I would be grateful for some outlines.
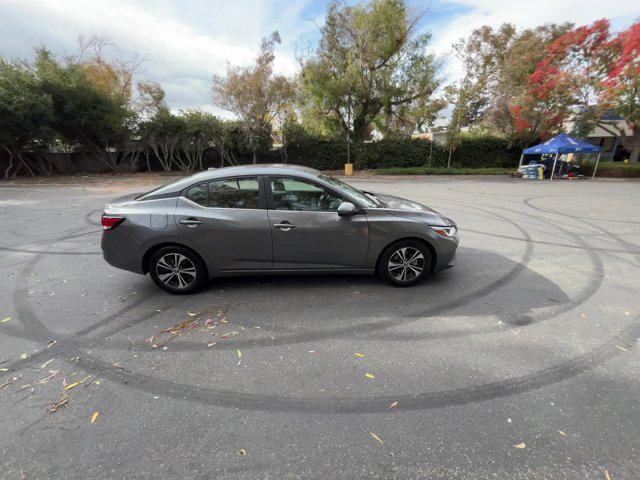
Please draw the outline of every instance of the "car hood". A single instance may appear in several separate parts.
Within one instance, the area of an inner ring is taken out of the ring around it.
[[[455,222],[448,218],[440,214],[431,208],[416,202],[410,200],[395,196],[384,194],[375,193],[374,195],[383,201],[387,205],[386,210],[395,215],[422,221],[433,226],[455,226]]]

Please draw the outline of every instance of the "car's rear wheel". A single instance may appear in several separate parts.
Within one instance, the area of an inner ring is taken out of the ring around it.
[[[385,250],[380,259],[378,266],[379,274],[393,285],[401,287],[410,286],[419,282],[427,276],[431,272],[432,258],[429,248],[421,242],[414,240],[408,239],[406,240],[401,240],[391,245]]]
[[[194,292],[200,289],[206,284],[207,278],[206,266],[202,260],[196,253],[189,249],[177,246],[168,246],[159,249],[151,255],[149,262],[149,273],[154,282],[161,288],[171,293],[178,294],[185,294]]]

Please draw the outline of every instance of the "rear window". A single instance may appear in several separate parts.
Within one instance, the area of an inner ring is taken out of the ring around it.
[[[207,184],[201,184],[190,188],[186,194],[186,198],[202,206],[207,206]]]
[[[259,193],[259,183],[257,177],[244,177],[242,178],[237,178],[214,180],[196,185],[188,189],[185,196],[190,200],[202,206],[214,208],[236,208],[255,209],[260,208]]]

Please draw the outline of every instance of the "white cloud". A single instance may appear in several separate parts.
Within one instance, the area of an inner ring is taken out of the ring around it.
[[[260,39],[274,30],[279,29],[284,43],[278,46],[275,67],[280,73],[293,74],[296,69],[293,47],[297,37],[314,28],[313,22],[299,18],[308,0],[295,0],[283,3],[277,0],[259,1],[242,0],[227,2],[159,2],[112,0],[5,0],[0,6],[0,46],[0,55],[27,57],[36,44],[46,44],[59,54],[75,52],[78,35],[106,34],[129,52],[136,52],[146,59],[139,72],[141,77],[157,81],[166,89],[168,102],[175,108],[183,108],[206,104],[210,101],[211,78],[215,74],[223,73],[228,63],[241,65],[250,63],[256,55]]]
[[[318,36],[317,25],[322,23],[328,0],[0,0],[0,56],[30,57],[34,46],[44,44],[60,55],[77,51],[77,39],[80,34],[107,34],[128,52],[137,52],[146,59],[139,72],[141,77],[159,82],[166,89],[168,102],[175,109],[190,108],[211,104],[210,88],[212,75],[223,73],[227,64],[247,64],[255,57],[260,39],[274,30],[279,30],[284,43],[277,48],[275,67],[279,73],[293,74],[298,68],[295,58],[296,46],[303,49],[315,46]],[[497,26],[504,22],[510,22],[521,28],[552,22],[572,21],[581,25],[603,17],[612,18],[614,26],[627,26],[640,12],[636,0],[615,0],[608,2],[589,0],[434,0],[437,17],[425,27],[433,31],[432,51],[445,58],[450,52],[452,43],[469,34],[472,29],[485,24]],[[454,62],[448,60],[447,71],[450,81],[458,76],[461,68]],[[409,0],[421,4],[423,0]]]

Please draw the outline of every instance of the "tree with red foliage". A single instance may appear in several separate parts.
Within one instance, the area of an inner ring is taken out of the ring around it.
[[[588,26],[581,26],[557,38],[546,47],[546,55],[530,76],[527,100],[522,108],[526,118],[527,111],[547,111],[550,125],[563,124],[572,117],[578,120],[574,128],[578,134],[585,134],[598,124],[609,130],[619,127],[609,124],[603,125],[601,119],[604,111],[613,110],[624,118],[626,125],[617,132],[621,137],[623,146],[631,152],[631,161],[638,161],[640,154],[640,113],[639,109],[640,73],[640,23],[636,23],[626,30],[612,37],[610,33],[608,20],[601,19]],[[522,128],[526,128],[526,122],[520,121]]]
[[[640,22],[637,22],[626,30],[620,33],[609,42],[612,60],[607,73],[607,77],[602,86],[601,102],[603,106],[614,110],[626,120],[627,128],[623,129],[621,140],[623,147],[630,152],[630,162],[638,162],[640,158]]]

